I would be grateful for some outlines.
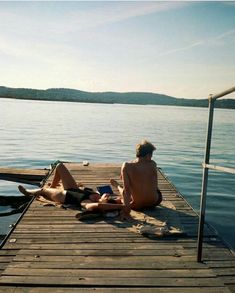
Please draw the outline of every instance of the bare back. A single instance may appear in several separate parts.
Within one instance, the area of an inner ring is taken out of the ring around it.
[[[157,190],[158,184],[157,179],[158,181],[157,174],[156,163],[152,160],[147,161],[135,161],[128,163],[124,163],[122,170],[122,174],[124,185],[124,190],[129,189],[131,196],[132,200],[131,207],[134,209],[139,209],[150,206],[155,206],[159,199]]]

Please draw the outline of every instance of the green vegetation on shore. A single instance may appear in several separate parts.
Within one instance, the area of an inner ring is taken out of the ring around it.
[[[97,103],[111,103],[128,104],[151,105],[166,105],[179,106],[202,107],[208,107],[208,99],[189,99],[177,98],[161,94],[154,93],[138,92],[128,92],[124,93],[114,92],[89,92],[71,89],[61,88],[55,88],[44,90],[31,89],[23,88],[12,88],[0,86],[0,97],[7,98],[33,100],[61,101],[74,102]],[[224,99],[216,101],[216,108],[226,108],[235,109],[235,100],[231,99]]]

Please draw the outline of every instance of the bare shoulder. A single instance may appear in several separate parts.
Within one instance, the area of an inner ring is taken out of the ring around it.
[[[126,162],[123,163],[122,167],[129,167],[133,166],[137,164],[137,160],[135,158],[134,160]]]
[[[135,161],[131,161],[127,162],[124,162],[122,165],[122,171],[128,172],[126,173],[132,172],[132,171],[135,167],[136,163]]]
[[[128,168],[130,164],[130,162],[123,162],[122,166],[122,170],[123,170]]]

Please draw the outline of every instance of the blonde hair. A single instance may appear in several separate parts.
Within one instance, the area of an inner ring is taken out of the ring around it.
[[[140,141],[142,142],[136,145],[136,157],[144,157],[149,154],[153,155],[152,154],[155,149],[156,151],[156,147],[153,144],[146,140],[142,140],[144,141]]]

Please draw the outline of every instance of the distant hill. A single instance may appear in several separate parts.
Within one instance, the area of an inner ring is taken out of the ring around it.
[[[95,103],[118,103],[122,104],[157,105],[185,106],[196,107],[208,107],[208,99],[189,99],[177,98],[165,95],[155,93],[139,92],[128,92],[124,93],[114,92],[89,92],[72,89],[62,88],[53,88],[45,90],[32,89],[24,88],[12,88],[0,86],[0,97],[11,98],[16,99],[37,100],[60,101],[78,102]],[[229,99],[225,99],[216,101],[216,108],[226,108],[235,109],[235,100]]]

